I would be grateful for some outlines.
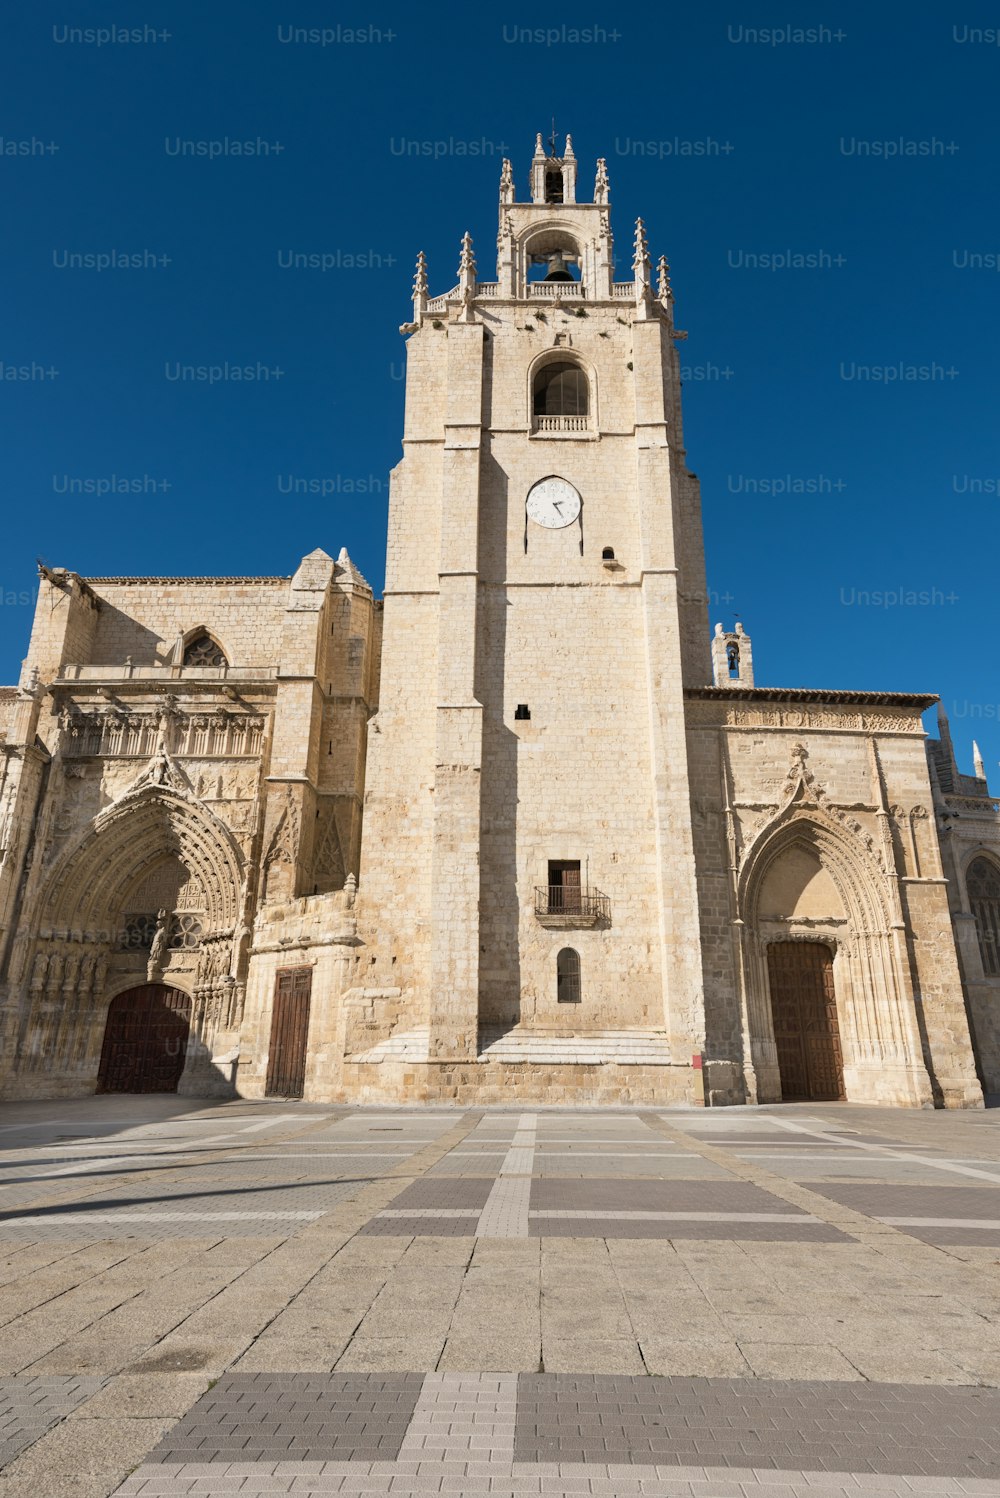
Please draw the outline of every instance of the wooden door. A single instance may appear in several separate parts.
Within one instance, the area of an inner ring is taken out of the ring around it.
[[[564,866],[562,878],[562,893],[563,909],[569,912],[579,912],[581,908],[581,872],[579,864]]]
[[[823,942],[774,942],[767,947],[772,1017],[783,1099],[840,1100],[844,1098],[843,1069],[830,949]]]
[[[184,1067],[192,1003],[186,994],[161,984],[147,984],[126,991],[113,999],[109,1008],[98,1078],[98,1092],[175,1092]]]
[[[568,912],[575,913],[581,911],[581,869],[579,861],[549,861],[549,895],[548,904],[550,912]]]
[[[311,992],[312,967],[280,970],[276,976],[265,1096],[301,1097],[304,1091]]]

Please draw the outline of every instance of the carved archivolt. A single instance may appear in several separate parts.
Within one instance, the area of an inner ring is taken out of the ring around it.
[[[47,884],[40,905],[42,925],[50,929],[107,930],[117,918],[127,894],[151,863],[168,854],[181,860],[205,895],[206,928],[214,933],[231,932],[237,923],[244,875],[240,850],[225,825],[184,790],[141,777],[145,782],[134,787],[101,813],[74,847],[64,854]]]
[[[807,766],[805,749],[797,744],[792,751],[792,762],[782,791],[782,804],[774,814],[758,823],[743,855],[738,878],[738,905],[745,920],[755,925],[757,918],[756,903],[767,869],[776,858],[797,842],[811,850],[833,879],[856,931],[885,932],[891,923],[884,873],[872,836],[853,818],[831,804]]]

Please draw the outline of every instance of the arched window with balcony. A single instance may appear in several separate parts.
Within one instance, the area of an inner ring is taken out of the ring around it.
[[[966,883],[970,906],[975,920],[984,973],[989,977],[1000,977],[1000,869],[986,857],[976,857],[967,870]]]
[[[542,364],[534,374],[532,382],[532,419],[535,432],[583,432],[588,429],[591,409],[591,396],[587,372],[577,363],[563,359]]]
[[[589,387],[585,372],[578,364],[568,361],[559,361],[543,365],[536,373],[533,384],[533,407],[535,416],[587,416],[589,412]]]

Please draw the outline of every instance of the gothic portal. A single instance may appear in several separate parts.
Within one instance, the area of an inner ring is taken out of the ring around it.
[[[189,1093],[371,1101],[749,1103],[796,1097],[962,1107],[1000,1090],[1000,822],[982,772],[960,774],[947,730],[928,744],[920,721],[934,695],[757,686],[749,634],[709,625],[699,490],[684,450],[674,299],[665,258],[653,265],[643,221],[635,223],[631,277],[616,281],[606,162],[584,195],[570,137],[559,155],[538,141],[520,201],[509,162],[502,167],[496,279],[481,280],[470,235],[461,240],[457,285],[434,296],[420,255],[408,322],[404,456],[392,475],[385,596],[379,603],[347,555],[312,551],[289,578],[88,578],[46,568],[22,683],[0,697],[7,724],[0,809],[0,974],[8,1095],[74,1094],[108,1086],[171,1085]]]

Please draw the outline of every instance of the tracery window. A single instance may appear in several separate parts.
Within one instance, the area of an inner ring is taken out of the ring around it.
[[[203,932],[202,926],[196,915],[184,913],[177,913],[172,916],[170,923],[170,932],[167,944],[169,950],[193,950],[199,946]]]
[[[228,664],[225,655],[219,646],[206,631],[202,631],[189,641],[184,651],[183,665],[194,667],[222,667]]]
[[[980,857],[971,862],[967,874],[967,888],[971,909],[975,919],[984,972],[988,976],[1000,976],[1000,870],[988,859]]]
[[[156,911],[144,913],[131,913],[124,916],[122,929],[119,934],[118,946],[120,950],[131,950],[148,952],[151,948],[157,930],[158,918]]]

